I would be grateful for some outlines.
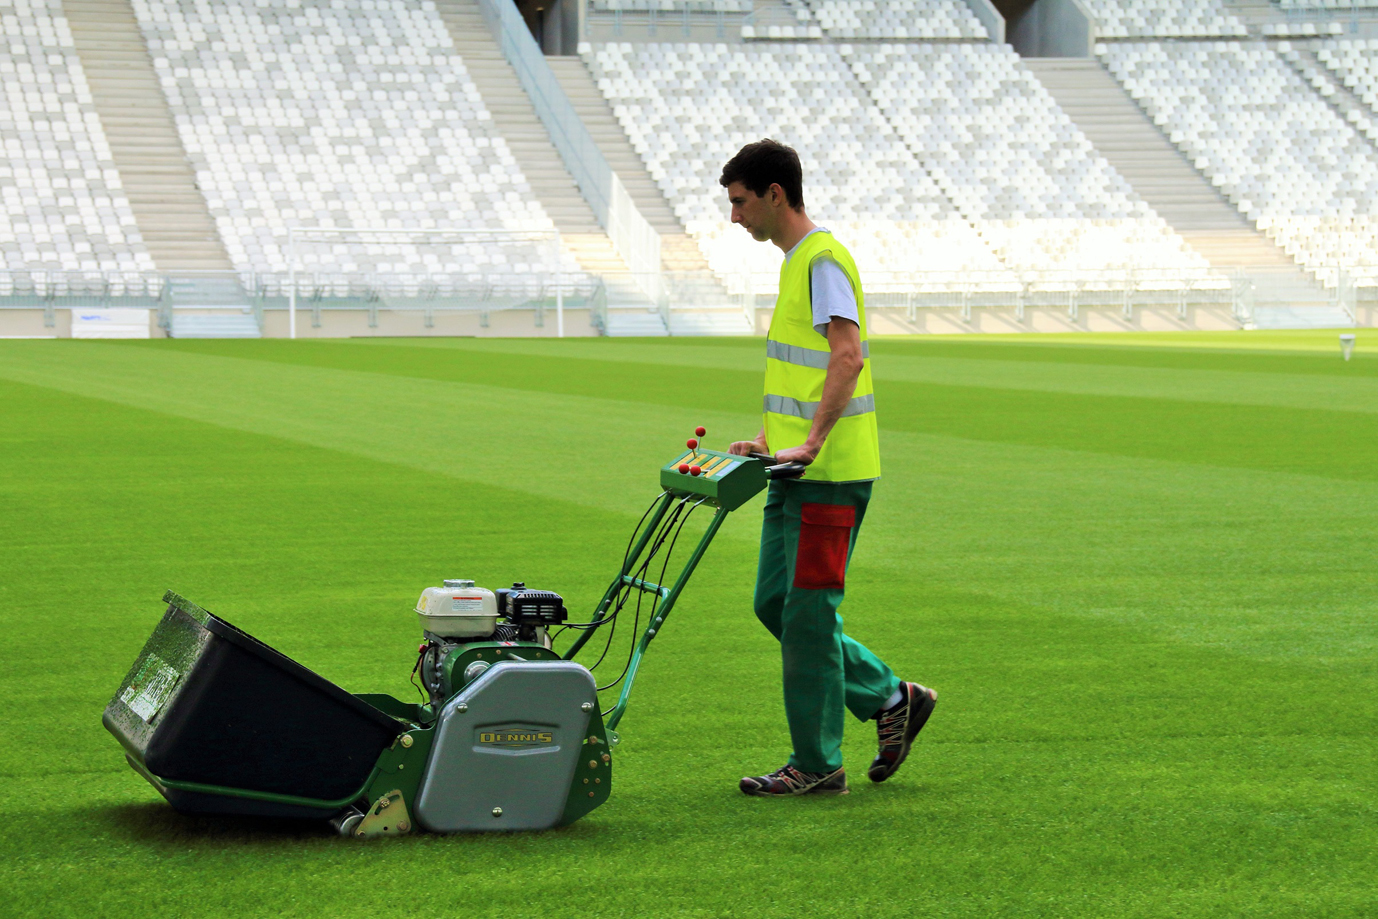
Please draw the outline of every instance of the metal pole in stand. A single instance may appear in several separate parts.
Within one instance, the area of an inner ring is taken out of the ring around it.
[[[560,235],[557,230],[555,236],[555,274],[556,296],[557,328],[557,337],[564,338],[564,304],[562,278],[560,242]]]
[[[296,284],[296,271],[294,227],[288,227],[289,257],[289,339],[296,339],[296,299],[297,295]]]

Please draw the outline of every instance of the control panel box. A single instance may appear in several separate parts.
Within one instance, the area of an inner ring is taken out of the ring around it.
[[[661,468],[660,481],[663,488],[675,494],[690,494],[704,496],[712,503],[731,511],[736,509],[766,487],[767,481],[766,466],[762,461],[749,457],[702,449],[690,449]]]

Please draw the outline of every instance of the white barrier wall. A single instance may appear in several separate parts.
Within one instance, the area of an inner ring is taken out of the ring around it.
[[[151,337],[151,310],[131,308],[105,308],[101,309],[72,309],[70,333],[71,338],[90,339],[146,339]]]

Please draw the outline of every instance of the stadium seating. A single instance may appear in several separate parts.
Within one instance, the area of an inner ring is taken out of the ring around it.
[[[239,270],[280,275],[288,271],[288,226],[417,229],[464,227],[550,229],[554,226],[537,202],[458,56],[433,4],[383,0],[280,3],[261,0],[133,0],[184,144],[232,261]],[[305,247],[298,257],[304,271],[331,274],[426,275],[454,285],[491,282],[495,277],[525,284],[546,265],[536,249],[509,245],[421,246],[401,240],[389,243]]]
[[[836,46],[815,44],[608,44],[591,49],[586,58],[593,74],[650,173],[690,233],[700,244],[710,265],[733,289],[749,274],[755,290],[772,290],[778,278],[779,254],[773,247],[747,243],[743,229],[729,225],[725,192],[716,182],[723,164],[744,144],[769,136],[789,137],[804,159],[808,213],[848,242],[861,268],[877,279],[882,275],[936,272],[934,279],[973,271],[1004,275],[1002,264],[957,212],[895,132],[867,100]]]
[[[1280,7],[1285,10],[1296,10],[1338,12],[1344,12],[1353,9],[1378,9],[1378,0],[1278,0]]]
[[[837,39],[982,39],[989,37],[987,31],[963,0],[835,0],[808,0],[808,6],[827,37]]]
[[[1378,115],[1378,39],[1339,40],[1327,42],[1316,54],[1317,59],[1336,75],[1347,88]]]
[[[1091,287],[1209,276],[1210,269],[1096,151],[1010,47],[983,41],[984,29],[960,0],[788,0],[784,13],[834,42],[617,43],[586,47],[583,57],[653,179],[727,288],[768,293],[776,283],[780,254],[730,225],[718,170],[741,145],[768,135],[788,139],[804,155],[809,213],[848,243],[876,289],[953,291],[971,283]],[[496,128],[432,0],[132,0],[184,145],[234,267],[265,281],[263,293],[284,292],[289,226],[429,230],[479,226],[550,233],[554,228]],[[1330,40],[1305,47],[1189,38],[1242,34],[1243,26],[1216,0],[1086,0],[1102,35],[1169,37],[1168,41],[1109,41],[1096,49],[1113,74],[1227,198],[1303,265],[1323,275],[1342,263],[1378,284],[1378,136],[1360,134],[1378,120],[1378,40]],[[123,193],[59,0],[19,0],[0,10],[9,55],[1,57],[0,145],[0,296],[39,289],[15,273],[124,271],[153,283],[156,273]],[[527,293],[547,280],[555,258],[568,280],[584,279],[569,254],[552,256],[548,242],[360,237],[297,246],[302,290],[357,298],[387,286],[399,297],[496,287]],[[595,9],[746,11],[751,0],[592,0]],[[1357,98],[1339,113],[1321,95],[1336,92],[1321,64]]]
[[[1297,22],[1289,20],[1282,22],[1266,23],[1262,25],[1261,32],[1264,37],[1286,38],[1290,37],[1303,38],[1313,38],[1331,35],[1342,35],[1345,27],[1339,22],[1318,23],[1312,22]]]
[[[1358,266],[1357,274],[1378,274],[1378,160],[1368,142],[1297,75],[1275,52],[1261,43],[1219,42],[1108,43],[1099,50],[1111,71],[1172,139],[1237,207],[1301,263],[1329,280],[1336,265]]]
[[[1371,104],[1355,97],[1365,95],[1359,83],[1364,77],[1363,70],[1367,63],[1357,54],[1351,60],[1347,54],[1337,61],[1326,62],[1327,49],[1310,50],[1303,43],[1279,42],[1274,46],[1283,60],[1287,61],[1318,94],[1336,108],[1348,123],[1371,141],[1378,145],[1378,119]],[[1344,87],[1344,76],[1349,76],[1355,84],[1347,93]],[[1336,70],[1335,63],[1341,64]]]
[[[590,8],[596,11],[611,11],[638,12],[652,11],[661,12],[682,12],[686,10],[695,13],[746,13],[752,10],[752,0],[591,0]]]
[[[105,277],[127,293],[144,293],[148,284],[155,284],[154,264],[139,235],[132,211],[123,191],[59,0],[21,0],[0,8],[0,28],[7,53],[0,55],[0,146],[0,276],[0,297],[22,291],[68,293],[83,283],[73,272]]]
[[[1104,38],[1245,36],[1247,32],[1245,25],[1225,9],[1220,0],[1082,0],[1096,24],[1098,36]]]
[[[744,41],[819,40],[824,39],[824,34],[805,0],[782,0],[778,6],[753,4],[752,10],[739,34]]]
[[[1053,279],[1072,271],[1085,281],[1119,279],[1131,271],[1145,280],[1162,268],[1171,277],[1207,269],[1209,264],[1164,223],[1091,145],[1009,46],[986,43],[859,45],[847,51],[858,78],[867,86],[884,114],[955,203],[1008,264],[1026,278]]]

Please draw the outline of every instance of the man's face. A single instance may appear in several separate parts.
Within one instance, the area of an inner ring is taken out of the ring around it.
[[[777,189],[773,185],[764,196],[757,195],[740,182],[729,183],[727,191],[731,208],[731,222],[743,226],[758,241],[768,241],[774,232],[776,214],[772,202]]]

